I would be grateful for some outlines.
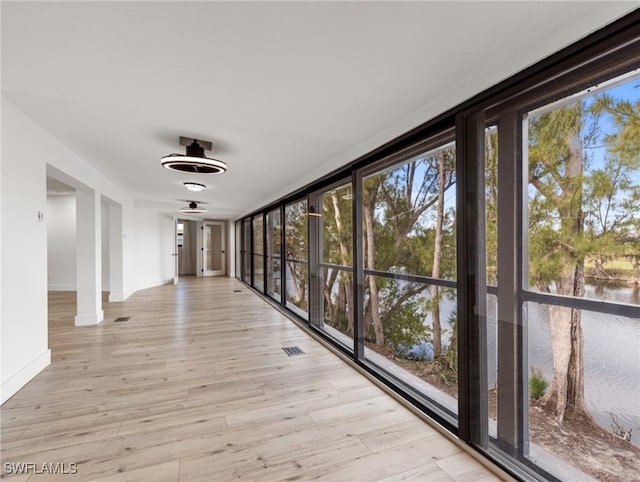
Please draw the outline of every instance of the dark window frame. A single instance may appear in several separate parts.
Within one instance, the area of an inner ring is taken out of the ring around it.
[[[484,169],[484,127],[498,119],[515,119],[504,113],[520,112],[565,96],[570,93],[624,73],[640,65],[640,56],[632,53],[640,51],[640,9],[633,12],[457,106],[340,168],[263,207],[260,211],[279,208],[284,227],[286,206],[304,199],[311,193],[351,175],[353,190],[353,259],[355,312],[354,361],[480,452],[517,477],[556,480],[554,476],[519,456],[526,447],[522,410],[513,419],[509,431],[514,446],[506,450],[494,447],[489,441],[487,425],[486,376],[486,295],[505,293],[500,287],[486,285],[486,260],[483,247],[468,242],[484,234],[484,216],[477,216],[484,208],[483,175]],[[375,164],[413,150],[418,145],[436,137],[455,124],[456,145],[458,301],[459,359],[459,430],[412,393],[410,388],[400,386],[384,374],[363,363],[362,317],[359,312],[363,297],[364,269],[360,266],[359,253],[363,253],[362,234],[362,176]],[[518,284],[517,299],[508,310],[516,320],[520,317],[520,323],[511,334],[522,343],[523,331],[520,306],[529,301],[576,307],[593,311],[637,316],[637,307],[619,304],[530,292],[523,288],[521,270],[508,275]],[[505,238],[511,246],[508,254],[522,264],[521,242],[523,233],[514,228]],[[521,396],[526,374],[519,374],[512,390],[511,403]],[[517,182],[523,177],[519,163],[502,176]],[[521,193],[516,187],[509,195],[522,207]],[[283,227],[281,247],[282,261],[286,260],[285,231]],[[286,283],[283,279],[281,306],[286,309]],[[522,226],[522,210],[518,208],[516,226]],[[250,279],[249,286],[253,284],[253,259],[251,255]],[[513,137],[503,145],[516,147]],[[511,132],[517,132],[518,126],[512,126]],[[309,236],[306,249],[311,249]],[[291,311],[297,319],[307,322]],[[522,372],[522,365],[515,372]]]

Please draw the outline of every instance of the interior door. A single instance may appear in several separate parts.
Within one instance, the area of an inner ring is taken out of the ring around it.
[[[203,276],[224,276],[226,273],[226,258],[225,249],[224,226],[224,222],[205,222],[203,226]]]

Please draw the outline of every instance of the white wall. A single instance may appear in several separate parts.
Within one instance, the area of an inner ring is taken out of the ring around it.
[[[118,299],[125,299],[135,290],[159,285],[172,280],[174,269],[174,218],[146,209],[135,208],[133,197],[43,129],[2,96],[1,110],[2,130],[0,193],[0,217],[2,221],[0,237],[0,289],[0,403],[3,403],[50,363],[51,355],[48,346],[47,294],[47,227],[49,218],[47,212],[46,177],[50,175],[77,189],[89,189],[110,203],[120,206],[122,213],[122,234],[110,239],[122,241],[122,293],[118,293]],[[110,266],[118,260],[110,259]],[[38,213],[42,213],[43,219],[39,220]]]
[[[175,261],[173,256],[174,250],[174,218],[143,208],[136,208],[134,213],[135,225],[135,257],[136,275],[135,282],[137,289],[141,289],[160,285],[172,281],[174,274],[174,265]]]
[[[1,106],[2,112],[1,182],[0,199],[2,224],[0,269],[3,282],[1,286],[0,361],[0,404],[5,401],[50,363],[50,352],[48,348],[47,291],[47,218],[39,222],[37,212],[47,213],[46,180],[48,171],[64,182],[74,187],[84,185],[102,194],[110,200],[122,206],[123,226],[123,292],[126,299],[136,288],[133,234],[134,218],[133,198],[124,190],[115,184],[61,143],[3,97]],[[158,244],[158,240],[149,239],[148,244]]]
[[[47,153],[43,146],[29,137],[29,129],[25,128],[26,119],[3,99],[2,108],[1,187],[0,191],[2,215],[1,251],[2,291],[2,318],[0,326],[2,348],[0,404],[7,399],[50,363],[50,353],[48,349],[47,312],[47,228],[46,219],[38,220],[38,212],[45,214],[47,210],[45,161]]]
[[[45,219],[47,227],[47,255],[48,289],[52,291],[74,291],[76,287],[76,199],[74,194],[68,195],[47,196],[47,214]]]

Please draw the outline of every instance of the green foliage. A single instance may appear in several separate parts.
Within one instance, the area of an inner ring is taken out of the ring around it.
[[[394,280],[378,278],[379,291],[381,304],[380,310],[383,314],[383,326],[385,343],[393,352],[395,356],[405,357],[408,350],[415,345],[429,340],[432,329],[424,324],[429,308],[429,300],[419,296],[426,287],[416,283],[398,282]],[[369,339],[375,339],[372,332]],[[397,300],[404,300],[399,304]]]
[[[285,211],[285,242],[286,258],[285,263],[287,271],[287,277],[293,282],[294,294],[287,290],[287,299],[304,310],[308,309],[307,295],[308,277],[308,267],[306,263],[296,261],[306,261],[307,257],[307,243],[308,239],[306,211],[307,207],[306,201],[303,201],[286,206]]]
[[[457,384],[458,378],[458,361],[457,338],[457,312],[453,311],[449,317],[448,322],[451,327],[452,334],[449,346],[447,350],[443,352],[438,361],[440,363],[441,367],[438,373],[445,384]]]
[[[457,384],[458,378],[458,365],[457,352],[449,350],[442,355],[441,359],[444,363],[444,368],[440,370],[439,374],[442,380],[446,384]]]
[[[531,373],[529,377],[529,394],[532,399],[536,400],[542,397],[546,392],[549,384],[543,374],[541,369],[533,367],[531,367]]]
[[[369,203],[374,213],[374,223],[375,269],[385,271],[397,271],[417,274],[430,275],[432,271],[435,229],[435,211],[437,206],[439,173],[438,168],[439,155],[443,157],[446,167],[444,183],[445,191],[455,185],[455,151],[452,146],[438,151],[431,152],[420,158],[393,167],[383,172],[365,178],[363,182],[363,194],[365,206]],[[455,212],[451,209],[445,213],[443,232],[443,246],[441,276],[452,277],[455,272]]]
[[[640,253],[640,187],[637,182],[640,163],[640,102],[633,103],[604,94],[592,98],[562,106],[531,118],[529,124],[529,182],[534,189],[529,192],[529,251],[530,283],[545,291],[562,276],[566,276],[566,269],[588,260],[602,272],[607,262],[625,256],[632,259]]]

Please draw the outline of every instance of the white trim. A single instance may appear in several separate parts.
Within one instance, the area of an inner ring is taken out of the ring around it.
[[[48,348],[47,350],[35,358],[24,367],[6,380],[0,385],[0,404],[3,404],[8,400],[51,363],[51,352]]]
[[[87,326],[96,325],[100,323],[104,318],[104,314],[103,310],[100,310],[95,313],[76,314],[75,319],[75,326]]]
[[[76,284],[72,283],[50,283],[48,286],[48,290],[51,291],[76,291]]]
[[[110,292],[109,295],[109,300],[108,298],[109,303],[114,302],[120,302],[124,301],[132,295],[135,291],[130,291],[132,292]]]

